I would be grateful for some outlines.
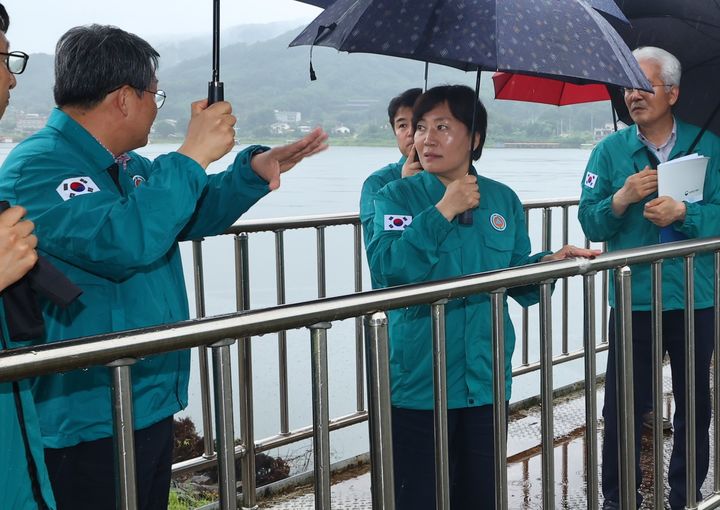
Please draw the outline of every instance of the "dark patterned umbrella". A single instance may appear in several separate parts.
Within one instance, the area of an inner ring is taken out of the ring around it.
[[[720,96],[717,91],[720,80],[720,2],[716,0],[617,0],[620,6],[630,20],[631,26],[617,26],[619,33],[631,48],[642,46],[657,46],[669,51],[679,59],[683,68],[679,100],[672,110],[683,120],[701,126],[707,125],[708,129],[720,136]],[[617,90],[613,95],[613,103],[623,122],[632,123],[621,93]]]
[[[292,42],[290,46],[307,45],[329,46],[342,51],[372,53],[401,57],[446,65],[464,70],[498,70],[537,73],[636,88],[650,89],[649,84],[626,45],[605,19],[583,0],[337,0],[324,11]]]
[[[613,0],[586,0],[590,5],[598,11],[618,19],[625,22],[629,22]],[[335,2],[335,0],[298,0],[298,1],[325,9]]]

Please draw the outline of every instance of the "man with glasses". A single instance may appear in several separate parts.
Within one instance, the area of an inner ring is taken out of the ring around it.
[[[48,510],[56,508],[45,465],[38,421],[28,380],[0,383],[0,492],[3,508]],[[35,248],[38,239],[32,234],[34,223],[23,219],[26,210],[16,205],[0,214],[0,293],[4,291],[21,278],[35,265],[38,257]],[[29,56],[21,52],[8,52],[9,44],[5,34],[9,27],[9,17],[4,6],[0,3],[0,55],[4,59],[0,69],[0,117],[4,115],[11,91],[16,85],[15,74],[22,74]],[[0,303],[0,351],[12,347],[3,303]]]
[[[680,62],[667,51],[653,47],[643,47],[633,52],[653,88],[652,92],[633,89],[625,89],[625,102],[635,125],[612,134],[599,143],[591,155],[583,178],[579,212],[579,220],[587,237],[593,241],[607,243],[608,251],[656,244],[667,235],[695,238],[717,236],[720,231],[720,138],[706,131],[696,146],[698,154],[710,157],[704,184],[703,201],[694,203],[682,202],[658,194],[657,164],[685,155],[701,129],[683,122],[673,115],[672,108],[679,98],[681,71]],[[686,501],[686,477],[685,448],[687,428],[685,418],[684,265],[682,259],[669,259],[662,265],[662,350],[669,355],[672,369],[672,384],[675,401],[673,449],[669,467],[670,505],[672,509],[684,508]],[[711,414],[709,371],[713,348],[713,290],[714,274],[712,254],[695,256],[694,265],[695,305],[695,357],[696,449],[697,499],[708,471],[709,459],[709,429]],[[632,266],[632,323],[636,483],[639,488],[642,478],[639,462],[642,413],[652,407],[651,320],[651,281],[649,264]],[[610,289],[609,348],[603,413],[605,430],[602,452],[602,485],[605,509],[619,508],[615,319],[614,290]],[[638,506],[643,498],[637,493]]]
[[[115,27],[95,25],[73,28],[61,37],[56,48],[54,97],[58,107],[51,113],[46,127],[14,148],[0,170],[0,196],[25,205],[38,230],[39,247],[63,273],[83,289],[82,297],[65,309],[43,304],[47,342],[188,320],[189,316],[178,241],[220,234],[261,197],[280,185],[280,175],[304,158],[325,149],[326,134],[318,128],[296,143],[271,149],[255,145],[238,153],[228,170],[208,177],[205,169],[233,148],[235,118],[227,101],[208,106],[206,100],[193,103],[186,137],[179,150],[149,160],[132,151],[147,144],[149,131],[164,98],[155,74],[159,55],[145,40]],[[50,477],[59,509],[106,509],[115,507],[114,472],[109,370],[104,366],[84,370],[40,377],[33,385]],[[186,351],[148,357],[132,365],[138,504],[141,509],[167,509],[173,446],[173,415],[187,405],[190,352]]]

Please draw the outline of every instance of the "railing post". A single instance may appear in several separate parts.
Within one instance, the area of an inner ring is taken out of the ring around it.
[[[562,281],[562,335],[561,333],[562,345],[561,351],[565,356],[569,351],[569,318],[568,314],[569,296],[569,282],[566,276]],[[564,246],[569,243],[569,206],[566,205],[562,207],[562,245]]]
[[[287,338],[286,331],[278,331],[278,359],[280,414],[280,434],[289,434],[289,409],[288,386],[287,349]],[[285,304],[285,274],[284,251],[284,234],[283,230],[277,230],[275,234],[276,264],[276,283],[277,305]]]
[[[367,380],[369,411],[368,419],[370,442],[371,478],[372,510],[394,510],[394,486],[392,442],[391,404],[388,343],[388,321],[385,313],[377,312],[365,317],[365,335],[367,364]]]
[[[549,207],[544,207],[542,211],[542,250],[545,251],[551,250],[550,249],[552,237],[552,209]]]
[[[431,304],[432,330],[433,361],[434,403],[435,464],[436,506],[436,510],[450,510],[449,455],[447,417],[446,343],[445,318],[445,305],[448,300],[441,300]]]
[[[491,300],[493,351],[493,402],[495,442],[494,447],[495,481],[496,492],[495,497],[495,510],[508,510],[507,471],[506,395],[505,386],[505,349],[504,314],[504,295],[505,289],[499,289],[491,293]]]
[[[685,278],[685,396],[686,406],[685,410],[686,434],[686,450],[685,454],[686,476],[686,509],[693,510],[697,508],[697,500],[696,445],[696,406],[695,401],[696,389],[695,374],[696,370],[695,351],[695,322],[694,277],[694,255],[687,255],[684,260]]]
[[[133,398],[131,372],[131,367],[137,360],[130,358],[118,360],[107,365],[111,371],[112,383],[112,390],[113,439],[115,463],[115,484],[116,508],[124,510],[138,510],[137,494],[134,431]]]
[[[714,483],[713,485],[715,493],[720,493],[720,374],[720,362],[717,360],[720,355],[720,251],[714,253],[714,352],[713,371],[714,421],[714,462],[713,473]]]
[[[601,291],[602,295],[601,307],[602,305],[601,314],[601,323],[602,327],[601,338],[603,343],[607,343],[608,339],[609,315],[608,317],[609,307],[609,285],[610,271],[606,270],[602,272],[602,287]],[[602,243],[602,251],[607,252],[607,243]]]
[[[636,508],[635,453],[634,387],[633,376],[632,312],[631,271],[628,265],[615,269],[615,300],[616,308],[615,323],[617,382],[617,416],[620,506],[624,510],[632,510]]]
[[[197,347],[198,357],[199,373],[201,396],[202,418],[204,436],[203,440],[204,444],[204,458],[212,458],[215,456],[214,445],[214,435],[212,419],[212,409],[210,400],[210,380],[208,354],[208,347],[204,346]],[[198,318],[206,317],[205,305],[204,282],[202,247],[202,240],[192,240],[196,314]]]
[[[254,422],[252,355],[252,341],[250,337],[239,338],[238,351],[239,407],[240,419],[240,437],[245,449],[244,453],[241,459],[242,504],[243,510],[250,510],[257,509]],[[235,235],[236,307],[238,311],[248,310],[250,306],[249,279],[249,242],[247,234]]]
[[[361,412],[365,410],[365,402],[363,382],[364,371],[363,332],[363,321],[362,317],[355,317],[356,361],[356,408],[357,412]],[[354,289],[356,293],[362,292],[363,288],[362,267],[362,233],[360,224],[353,225],[354,251]]]
[[[540,355],[541,389],[541,425],[542,447],[542,477],[543,509],[555,509],[554,495],[555,485],[554,450],[553,390],[553,356],[551,283],[543,282],[540,286]]]
[[[521,336],[522,338],[521,363],[526,366],[529,364],[529,312],[527,307],[522,307],[522,323]],[[525,208],[525,215],[526,229],[530,232],[530,227],[529,218],[530,220],[529,210]]]
[[[318,297],[321,298],[326,297],[326,275],[325,252],[325,226],[320,226],[316,227],[317,263],[317,279]]]
[[[310,326],[311,334],[313,425],[313,448],[315,485],[315,510],[325,510],[331,508],[331,484],[330,461],[328,374],[327,351],[327,331],[332,325],[328,322],[323,322]]]
[[[586,482],[587,510],[597,510],[599,502],[598,497],[599,478],[598,473],[597,422],[597,398],[596,387],[597,383],[596,352],[596,342],[595,277],[597,273],[592,272],[583,276],[584,314],[583,342],[584,346],[585,387],[585,403],[586,425],[585,433],[586,453]]]
[[[215,409],[216,433],[218,440],[218,481],[220,501],[220,510],[237,510],[237,488],[235,467],[234,425],[233,420],[233,406],[230,346],[235,343],[235,339],[227,339],[211,345],[213,361],[213,382],[215,398]]]
[[[664,460],[662,423],[663,419],[663,355],[662,341],[663,315],[662,286],[662,261],[656,261],[651,264],[652,278],[652,307],[651,311],[652,325],[651,337],[652,341],[651,357],[652,369],[653,426],[653,461],[654,485],[653,496],[655,508],[662,508],[664,497]]]

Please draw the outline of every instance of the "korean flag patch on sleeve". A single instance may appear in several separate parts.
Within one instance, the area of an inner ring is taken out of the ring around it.
[[[598,175],[588,171],[585,178],[584,185],[588,188],[592,189],[594,188],[596,184],[598,179]]]
[[[75,177],[66,179],[62,181],[56,190],[63,200],[66,201],[77,196],[95,192],[100,190],[99,188],[90,177],[86,176],[82,177]]]
[[[403,230],[412,223],[413,217],[408,215],[384,215],[384,231],[399,231]]]

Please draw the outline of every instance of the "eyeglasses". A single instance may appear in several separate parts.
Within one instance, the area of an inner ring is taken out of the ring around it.
[[[155,95],[155,101],[157,109],[160,109],[163,105],[166,99],[166,95],[165,91],[159,89],[155,91],[145,90],[143,91],[148,92],[149,92]]]
[[[633,91],[636,91],[641,94],[649,94],[650,92],[641,89],[631,88],[623,88],[624,92],[627,96],[633,93]],[[675,85],[669,84],[657,84],[653,85],[650,85],[654,88],[661,87],[666,87],[671,88]]]
[[[9,72],[13,74],[21,74],[25,70],[29,57],[26,53],[19,51],[8,52],[0,52],[0,56],[2,56],[5,64]]]
[[[143,92],[147,92],[151,93],[155,95],[155,101],[157,109],[160,109],[163,105],[166,99],[166,92],[162,90],[153,91],[145,89],[138,89]],[[107,94],[108,95],[120,89],[126,85],[122,85],[108,91]]]

